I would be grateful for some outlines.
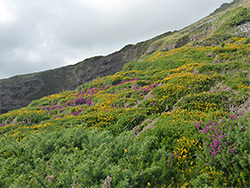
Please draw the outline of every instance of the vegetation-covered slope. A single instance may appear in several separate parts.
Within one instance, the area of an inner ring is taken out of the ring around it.
[[[158,50],[143,57],[140,61],[134,61],[127,63],[121,71],[113,75],[96,79],[79,87],[74,91],[68,91],[48,96],[32,102],[27,107],[9,112],[0,116],[0,187],[174,187],[217,187],[250,187],[250,49],[250,38],[235,37],[232,33],[225,33],[222,28],[215,34],[203,39],[191,42],[181,47],[167,51]],[[239,8],[229,12],[228,16],[236,14],[238,19],[246,23],[248,18],[243,16],[249,13],[249,9]],[[228,19],[224,24],[230,24],[232,20]]]
[[[147,58],[148,55],[159,52],[172,50],[172,49],[181,47],[190,42],[200,40],[209,37],[213,34],[227,33],[232,36],[236,34],[242,37],[250,37],[250,27],[249,12],[246,7],[250,7],[249,0],[234,0],[231,4],[226,4],[218,9],[214,13],[199,21],[179,31],[167,32],[163,34],[146,41],[138,43],[134,45],[127,45],[119,51],[106,56],[100,56],[87,59],[74,65],[63,67],[56,69],[32,74],[17,76],[7,79],[0,80],[0,114],[26,106],[33,100],[52,94],[59,93],[66,90],[71,90],[98,77],[110,75],[122,70],[123,66],[130,61]],[[242,7],[237,9],[237,11],[230,11],[238,7]]]

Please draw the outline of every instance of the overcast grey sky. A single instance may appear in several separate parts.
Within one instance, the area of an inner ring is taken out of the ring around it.
[[[153,37],[168,31],[177,30],[181,29],[208,15],[222,4],[233,0],[0,0],[0,79],[10,77],[15,75],[36,72],[76,63],[90,57],[100,55],[107,55],[120,49],[127,44],[133,44]]]

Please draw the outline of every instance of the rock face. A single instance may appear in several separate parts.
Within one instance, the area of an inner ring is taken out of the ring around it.
[[[119,71],[123,68],[124,64],[132,60],[136,60],[138,58],[144,53],[143,49],[147,44],[146,42],[135,45],[129,45],[125,47],[119,51],[107,56],[100,56],[87,59],[74,65],[64,67],[57,69],[27,75],[17,76],[7,79],[0,80],[0,114],[4,113],[14,109],[20,108],[28,105],[31,101],[51,94],[58,93],[64,90],[69,90],[74,89],[78,86],[94,79],[97,77],[103,77],[101,76],[111,75]]]
[[[248,22],[247,22],[238,26],[237,28],[237,32],[234,34],[239,34],[244,33],[245,38],[246,37],[250,37],[250,21]]]

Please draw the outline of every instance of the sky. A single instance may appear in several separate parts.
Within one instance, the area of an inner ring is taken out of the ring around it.
[[[203,18],[211,13],[223,3],[228,3],[233,0],[0,0],[0,79],[11,77],[17,75],[42,71],[76,63],[90,57],[101,55],[107,55],[119,50],[127,44],[135,44],[166,32],[181,29]]]

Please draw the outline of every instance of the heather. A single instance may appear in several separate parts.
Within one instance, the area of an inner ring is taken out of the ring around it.
[[[144,58],[144,61],[133,61],[125,65],[123,70],[113,75],[96,79],[73,90],[47,96],[32,102],[27,107],[9,112],[0,116],[0,167],[0,187],[218,187],[249,187],[250,178],[250,110],[250,53],[249,38],[230,38],[219,45],[202,45],[210,39],[206,39],[198,45],[193,43],[165,52],[157,52]]]

